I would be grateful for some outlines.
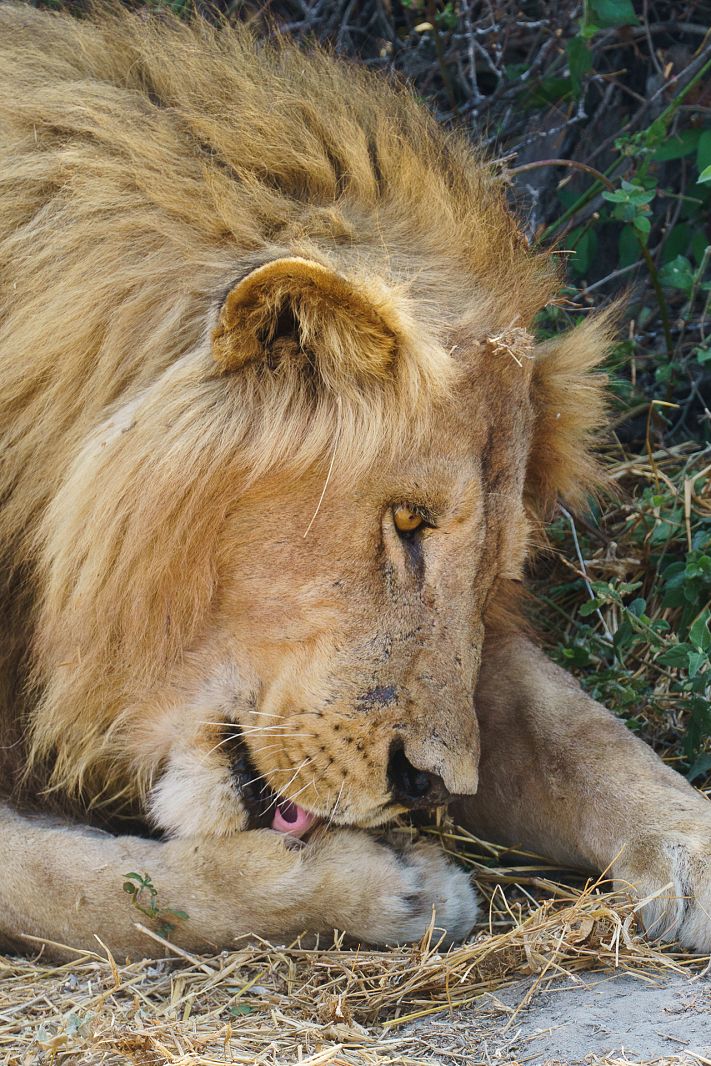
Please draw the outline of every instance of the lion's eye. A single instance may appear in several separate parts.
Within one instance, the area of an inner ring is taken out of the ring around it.
[[[423,516],[416,511],[406,505],[399,505],[393,508],[393,518],[396,529],[402,533],[411,533],[422,527],[425,524]]]

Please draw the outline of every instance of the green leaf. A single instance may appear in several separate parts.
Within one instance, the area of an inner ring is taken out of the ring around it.
[[[529,106],[544,107],[570,98],[572,94],[572,78],[552,77],[541,79],[537,85],[532,88],[526,102]]]
[[[684,222],[678,224],[671,229],[665,238],[661,258],[661,263],[664,264],[674,259],[679,255],[685,254],[688,250],[695,231],[689,224]]]
[[[697,265],[701,265],[706,255],[706,248],[709,246],[707,237],[702,228],[698,228],[694,233],[691,239],[690,246],[691,253],[695,260]]]
[[[589,0],[589,7],[592,18],[601,28],[606,28],[630,25],[638,25],[639,21],[635,13],[631,0]]]
[[[584,39],[591,39],[600,31],[600,27],[587,19],[580,27],[580,36]]]
[[[646,607],[646,600],[641,597],[637,597],[629,604],[627,609],[638,618],[644,619]]]
[[[620,267],[630,266],[640,258],[640,247],[639,240],[632,226],[626,225],[621,228],[618,243],[618,259]]]
[[[671,647],[657,657],[656,662],[675,668],[685,669],[688,664],[689,654],[695,650],[689,644],[681,643]]]
[[[668,137],[665,142],[659,145],[653,152],[652,159],[657,162],[663,162],[678,159],[694,153],[697,149],[701,134],[699,130],[687,129]]]
[[[687,773],[686,777],[691,783],[697,778],[706,775],[711,768],[711,754],[707,753],[699,756],[694,762]]]
[[[598,244],[597,234],[594,228],[584,229],[580,228],[569,235],[569,243],[574,252],[569,261],[571,268],[578,277],[586,276],[597,252]]]
[[[662,285],[687,291],[692,287],[694,275],[692,266],[689,260],[684,256],[679,255],[661,268],[659,272],[659,277]]]
[[[707,129],[700,134],[697,150],[697,166],[700,172],[707,170],[711,165],[711,129]]]
[[[582,81],[584,76],[593,66],[591,50],[582,37],[578,35],[570,40],[567,45],[568,62],[572,87],[576,96],[580,95],[582,87]]]
[[[589,648],[581,646],[579,643],[573,646],[563,647],[561,651],[562,656],[566,663],[579,667],[585,667],[591,665],[592,659]]]
[[[689,633],[689,639],[696,648],[707,653],[711,647],[711,632],[709,631],[708,624],[711,613],[707,607],[698,617],[690,628]]]
[[[641,581],[628,582],[620,580],[617,584],[616,589],[609,585],[607,586],[609,593],[615,602],[621,602],[620,596],[626,596],[639,589],[642,585]],[[595,587],[595,582],[592,586]]]
[[[711,165],[708,165],[703,169],[698,178],[697,181],[698,184],[707,183],[711,182]]]
[[[648,235],[651,229],[651,220],[646,216],[639,215],[633,221],[633,227],[644,236]]]
[[[700,672],[702,667],[707,661],[707,657],[704,651],[693,651],[688,653],[688,672],[691,679],[695,678]]]
[[[664,520],[660,520],[655,526],[649,537],[649,544],[663,544],[673,540],[677,533],[679,526],[679,522]],[[663,382],[666,376],[660,373],[660,380]],[[669,375],[667,375],[665,380],[669,380]],[[666,367],[661,369],[667,369]]]

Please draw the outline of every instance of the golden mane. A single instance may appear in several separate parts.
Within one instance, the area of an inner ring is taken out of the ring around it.
[[[115,400],[128,401],[184,353],[199,345],[211,310],[234,279],[256,262],[287,252],[338,262],[350,275],[380,278],[390,282],[421,332],[426,322],[435,348],[471,318],[494,334],[509,326],[513,307],[521,327],[550,296],[555,280],[546,256],[529,251],[504,203],[501,184],[463,138],[444,132],[407,89],[315,50],[307,57],[287,41],[256,42],[244,27],[218,31],[199,21],[189,25],[172,18],[106,13],[88,22],[9,5],[0,9],[0,115],[4,139],[4,195],[0,234],[4,286],[0,326],[3,351],[34,352],[32,363],[19,359],[3,368],[3,427],[11,421],[11,439],[2,441],[6,472],[3,488],[34,477],[35,463],[44,465],[44,489],[50,495],[65,464],[39,415],[49,404],[62,410],[64,425],[85,425]],[[11,505],[3,519],[15,533],[19,523]],[[409,409],[418,382],[401,397]]]
[[[162,664],[179,654],[200,625],[215,587],[213,544],[225,511],[250,482],[274,468],[301,470],[335,452],[334,476],[365,469],[405,439],[416,441],[459,378],[458,338],[485,352],[487,338],[530,329],[533,316],[551,297],[558,281],[548,256],[529,249],[505,203],[502,185],[466,138],[444,131],[407,89],[315,49],[306,54],[283,40],[256,42],[246,28],[215,29],[199,21],[109,12],[85,21],[8,4],[0,8],[0,122],[4,187],[0,220],[0,433],[3,567],[9,575],[27,570],[41,589],[32,609],[40,621],[35,658],[81,655],[81,667],[34,677],[43,699],[34,713],[35,755],[55,758],[53,782],[81,790],[111,748],[126,702],[125,680],[112,677],[112,647],[132,647],[135,691],[149,685]],[[333,271],[379,306],[399,349],[393,374],[362,383],[332,367],[329,389],[315,389],[286,361],[279,375],[266,375],[259,361],[233,374],[213,358],[212,337],[224,299],[241,277],[278,257],[303,258]],[[567,426],[560,470],[570,470],[569,495],[593,469],[575,453],[601,413],[594,389]],[[590,359],[565,358],[568,387],[602,356],[602,334],[590,327],[585,336]],[[84,500],[81,482],[88,462],[106,498]],[[541,476],[529,503],[543,509],[557,486]],[[101,685],[103,713],[88,721],[79,717]],[[129,412],[137,405],[154,416],[133,427]],[[132,448],[116,452],[113,442],[130,428]],[[548,465],[555,444],[547,437],[537,454]],[[555,350],[542,366],[555,374]],[[82,618],[68,633],[66,618]]]

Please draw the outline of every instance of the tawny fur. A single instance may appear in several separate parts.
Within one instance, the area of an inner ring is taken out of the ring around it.
[[[555,277],[546,257],[528,250],[493,175],[465,141],[444,133],[405,89],[389,88],[363,71],[316,52],[308,59],[285,43],[255,47],[247,31],[216,32],[201,24],[110,16],[90,24],[9,6],[0,10],[0,112],[5,150],[0,245],[2,281],[0,438],[3,504],[0,529],[7,572],[29,575],[37,590],[14,626],[35,634],[33,690],[42,694],[32,713],[33,753],[53,765],[52,784],[71,790],[123,789],[120,752],[112,751],[113,726],[120,711],[191,643],[208,614],[215,589],[214,544],[233,490],[274,468],[300,471],[331,451],[341,401],[337,462],[351,477],[409,438],[427,439],[436,400],[454,385],[457,362],[513,325],[522,332],[555,288]],[[314,400],[294,367],[266,386],[258,370],[227,380],[210,372],[209,332],[221,299],[241,275],[285,253],[322,263],[365,294],[398,352],[397,373],[382,387],[353,375],[352,360],[333,351],[327,385]],[[111,412],[127,409],[150,392],[155,423],[142,439],[92,472],[106,501],[83,503],[81,451],[102,422],[108,433],[130,432],[130,422],[112,430]],[[591,329],[577,348],[569,383],[602,356],[602,332]],[[584,451],[575,428],[576,409],[558,466],[568,471]],[[545,502],[536,489],[531,502],[545,508],[558,490],[545,474]],[[581,430],[594,422],[600,405],[588,395]],[[562,417],[575,392],[555,397],[555,419]],[[548,468],[556,438],[546,434],[543,467]],[[127,649],[131,661],[116,663],[116,645]],[[64,483],[73,464],[76,495]],[[568,477],[571,495],[581,487]]]
[[[119,12],[81,21],[6,4],[0,7],[0,475],[3,599],[0,787],[17,806],[58,807],[88,820],[130,812],[172,838],[164,842],[104,836],[27,817],[0,803],[0,939],[30,934],[87,947],[98,928],[120,953],[146,949],[120,885],[125,868],[150,870],[163,905],[191,915],[175,938],[194,950],[249,932],[278,937],[339,927],[360,938],[383,942],[421,937],[435,911],[450,940],[471,928],[477,906],[466,876],[429,845],[404,854],[350,828],[382,825],[398,812],[388,768],[394,745],[455,795],[476,793],[482,745],[482,788],[463,815],[503,836],[601,867],[649,886],[687,884],[698,903],[674,913],[667,930],[708,946],[708,808],[558,672],[520,635],[514,591],[529,551],[558,496],[579,505],[600,475],[589,448],[604,411],[601,363],[612,332],[608,315],[535,348],[532,317],[556,292],[550,257],[529,248],[489,166],[464,138],[443,132],[409,92],[318,52],[306,55],[283,42],[255,44],[247,31]],[[271,789],[328,821],[301,850],[266,829],[248,831],[247,787],[230,752],[235,741]],[[647,782],[632,833],[623,773],[604,774],[611,748]],[[427,519],[411,542],[397,534],[392,510],[403,503]],[[607,724],[597,746],[580,725],[588,712]]]

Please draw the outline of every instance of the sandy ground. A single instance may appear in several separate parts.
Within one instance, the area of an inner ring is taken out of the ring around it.
[[[662,982],[608,971],[528,978],[482,996],[471,1007],[443,1011],[391,1029],[376,1022],[364,1025],[345,1018],[309,1019],[286,997],[273,997],[270,1007],[229,1015],[225,1005],[233,999],[226,976],[211,997],[199,983],[192,998],[185,972],[162,963],[110,975],[106,963],[95,961],[75,972],[71,963],[25,989],[18,983],[0,1014],[0,1065],[5,1066],[208,1066],[262,1063],[272,1066],[518,1066],[623,1066],[638,1062],[650,1066],[711,1066],[711,976],[666,974]],[[61,997],[70,988],[74,1009],[67,1013]],[[27,977],[42,971],[26,964]],[[0,971],[0,1002],[4,985]],[[253,984],[254,995],[264,994]]]
[[[532,982],[519,982],[495,995],[486,995],[476,1007],[434,1017],[407,1027],[408,1035],[422,1040],[421,1054],[435,1062],[502,1064],[516,1062],[537,1066],[549,1063],[579,1064],[596,1060],[698,1062],[711,1064],[711,976],[668,979],[658,985],[629,975],[588,974],[573,982],[567,977],[544,992],[539,990],[528,1007],[526,1003]],[[410,1055],[416,1055],[416,1043],[409,1047]]]

